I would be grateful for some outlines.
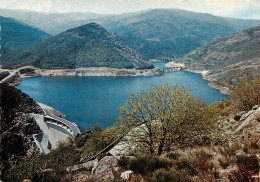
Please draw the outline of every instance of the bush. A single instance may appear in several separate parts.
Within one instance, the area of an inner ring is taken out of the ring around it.
[[[102,134],[102,130],[98,124],[94,124],[93,127],[92,131],[89,135],[87,141],[86,141],[84,146],[82,150],[84,150],[83,151],[81,155],[82,159],[84,156],[86,159],[91,157],[98,153],[100,151],[104,148],[106,147],[103,140]]]
[[[181,170],[181,169],[185,169],[189,171],[189,174],[195,175],[197,174],[197,170],[196,172],[193,162],[193,160],[192,160],[186,156],[182,157],[180,157],[178,161],[176,163],[177,168]]]
[[[233,182],[240,182],[249,181],[251,182],[255,181],[252,177],[253,172],[255,172],[259,167],[259,162],[256,156],[254,155],[248,155],[250,156],[243,154],[237,156],[237,160],[236,162],[238,169],[233,171],[228,175],[228,179]]]
[[[243,168],[249,171],[253,171],[259,168],[259,163],[258,159],[256,155],[248,155],[250,156],[243,154],[237,156],[237,160],[236,163],[239,168]]]
[[[153,178],[152,176],[151,182],[187,182],[192,181],[188,171],[184,170],[176,170],[172,169],[168,171],[168,170],[163,169],[159,169],[153,173]]]
[[[228,180],[231,182],[252,182],[256,181],[252,178],[252,173],[249,171],[243,168],[239,168],[241,169],[235,170],[230,172],[230,174],[228,174]]]
[[[128,168],[129,160],[124,156],[122,157],[118,160],[118,165],[126,169]]]
[[[218,159],[220,166],[224,169],[226,169],[230,164],[230,162],[226,157],[222,157]]]
[[[234,107],[235,109],[248,111],[251,110],[254,105],[259,105],[260,103],[260,76],[257,76],[253,79],[249,80],[249,79],[239,82],[232,91],[230,97],[231,101],[234,103]]]
[[[40,178],[36,181],[41,181],[40,177],[45,178],[46,176],[47,175],[49,179],[55,179],[64,177],[65,171],[64,171],[67,166],[69,166],[73,165],[78,162],[79,162],[79,158],[75,149],[73,145],[72,146],[72,141],[71,141],[67,143],[60,143],[60,144],[57,148],[46,155],[41,154],[43,155],[36,156],[32,158],[27,158],[20,163],[20,164],[13,166],[13,167],[6,176],[5,175],[3,181],[21,181],[24,179]],[[50,169],[53,171],[51,174],[43,174],[44,169]]]
[[[161,158],[157,156],[147,155],[142,155],[144,156],[139,156],[135,159],[131,160],[129,163],[129,168],[135,172],[136,173],[140,174],[144,176],[147,176],[151,174],[151,172],[155,171],[155,170],[163,168],[168,169],[171,167],[171,163],[169,160],[162,158]]]
[[[231,145],[231,146],[226,145],[225,147],[224,145],[224,149],[220,152],[224,152],[220,154],[222,154],[222,155],[230,157],[231,156],[235,156],[236,152],[236,150],[239,148],[235,145]]]
[[[171,159],[175,160],[179,159],[180,155],[181,154],[176,151],[173,152],[171,152],[166,155],[169,159]]]

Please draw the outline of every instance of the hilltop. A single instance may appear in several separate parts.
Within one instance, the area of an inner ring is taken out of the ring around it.
[[[116,36],[110,33],[99,25],[95,23],[91,23],[76,28],[70,29],[62,33],[47,39],[30,47],[26,48],[20,52],[9,57],[2,58],[3,67],[13,68],[14,67],[18,67],[26,65],[32,65],[44,69],[57,68],[69,68],[71,69],[83,67],[99,67],[122,68],[138,68],[136,69],[154,68],[151,64],[143,60],[141,56],[134,51],[123,44],[118,40]]]
[[[180,61],[184,62],[187,68],[193,70],[206,70],[210,71],[206,77],[208,79],[212,81],[216,85],[225,86],[229,86],[246,77],[250,77],[256,74],[260,74],[260,26],[259,26],[244,30],[217,40],[210,43],[201,48],[199,48],[188,54],[183,57]]]
[[[176,9],[154,9],[150,10],[113,16],[106,16],[98,18],[74,21],[55,27],[60,30],[78,26],[91,22],[98,23],[109,31],[114,32],[119,36],[121,41],[131,48],[135,50],[146,59],[158,59],[166,57],[170,58],[181,57],[193,50],[204,45],[209,42],[228,35],[251,27],[260,25],[260,20],[245,20],[221,17],[214,16],[210,14],[202,13],[198,13]]]
[[[43,13],[23,11],[13,10],[7,10],[1,13],[0,14],[5,16],[9,16],[18,20],[38,27],[53,35],[60,33],[66,30],[94,22],[99,24],[110,32],[115,32],[119,38],[124,44],[138,52],[145,59],[158,59],[182,57],[184,55],[195,49],[204,45],[209,42],[236,32],[252,27],[260,25],[260,20],[247,20],[214,16],[206,13],[199,13],[177,9],[153,9],[138,12],[121,14],[119,15],[107,15],[88,13]]]
[[[9,17],[17,20],[26,24],[33,25],[31,26],[37,27],[46,32],[47,32],[52,35],[55,35],[62,32],[66,30],[67,29],[63,29],[61,30],[56,28],[56,27],[69,23],[73,21],[77,21],[86,19],[90,19],[99,18],[106,15],[101,15],[93,13],[85,12],[60,13],[46,13],[33,11],[25,10],[4,9],[0,9],[0,16]],[[72,28],[74,27],[69,27]]]

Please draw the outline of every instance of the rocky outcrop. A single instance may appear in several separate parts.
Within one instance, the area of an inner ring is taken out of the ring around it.
[[[122,173],[121,173],[120,177],[124,180],[128,181],[131,180],[132,174],[133,176],[133,171],[131,170],[127,170],[129,171],[126,171]]]
[[[118,159],[113,156],[106,156],[104,157],[98,161],[98,159],[92,160],[85,163],[80,164],[69,167],[66,168],[66,171],[72,173],[79,171],[79,173],[75,174],[73,177],[73,181],[86,181],[90,180],[97,181],[108,179],[114,179],[115,175],[114,174],[118,169],[117,164],[118,166]],[[82,171],[85,170],[91,171],[91,174],[80,172],[81,171]]]
[[[4,173],[12,165],[17,163],[26,156],[31,156],[39,152],[37,147],[34,143],[32,139],[32,134],[36,134],[41,132],[39,127],[33,120],[29,113],[36,113],[43,114],[43,112],[37,103],[31,98],[26,94],[15,88],[6,84],[0,84],[1,104],[1,108],[0,135],[0,141],[1,169],[1,173]]]
[[[251,122],[253,122],[253,121],[258,119],[260,116],[260,107],[257,105],[253,107],[251,111],[250,109],[250,111],[246,113],[241,116],[240,121],[242,121],[242,124],[235,130],[238,131],[242,129]]]

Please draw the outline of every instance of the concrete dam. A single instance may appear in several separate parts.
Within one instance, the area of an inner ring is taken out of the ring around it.
[[[76,124],[71,122],[67,120],[54,115],[51,112],[48,108],[41,104],[39,104],[42,108],[44,112],[44,115],[35,114],[31,114],[31,115],[34,119],[35,123],[36,122],[43,132],[40,134],[34,134],[33,137],[34,140],[39,149],[40,149],[41,153],[47,154],[53,149],[57,148],[60,142],[66,141],[69,137],[75,138],[74,137],[78,134],[80,134],[80,131]]]

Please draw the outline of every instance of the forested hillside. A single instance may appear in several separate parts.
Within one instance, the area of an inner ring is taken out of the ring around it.
[[[85,25],[72,29],[70,29],[62,33],[25,49],[16,54],[1,57],[3,68],[14,68],[26,65],[32,65],[41,68],[67,68],[92,67],[128,68],[138,68],[136,69],[152,68],[153,66],[149,63],[143,60],[141,56],[134,51],[123,44],[117,39],[115,35],[111,34],[99,25],[94,23]]]

